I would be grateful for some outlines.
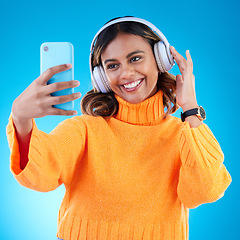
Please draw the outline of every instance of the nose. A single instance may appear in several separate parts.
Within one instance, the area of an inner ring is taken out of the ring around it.
[[[132,76],[134,75],[134,70],[132,66],[128,64],[122,64],[121,73],[121,79],[128,79]]]

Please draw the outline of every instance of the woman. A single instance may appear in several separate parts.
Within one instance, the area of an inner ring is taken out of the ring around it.
[[[70,65],[61,65],[49,69],[33,82],[13,103],[12,113],[7,130],[11,151],[11,170],[21,185],[40,191],[50,191],[64,183],[66,191],[59,213],[57,235],[59,239],[169,239],[188,239],[188,210],[202,204],[215,201],[223,195],[232,180],[223,163],[223,156],[220,146],[208,127],[203,122],[204,116],[196,115],[193,109],[199,109],[195,92],[192,60],[189,51],[186,52],[187,60],[172,47],[170,49],[172,55],[180,69],[181,75],[171,76],[156,58],[155,45],[161,39],[147,25],[139,20],[133,21],[128,18],[109,22],[97,35],[90,58],[94,85],[94,89],[84,96],[81,103],[83,115],[67,119],[48,134],[37,129],[34,118],[49,115],[72,115],[77,113],[53,108],[52,105],[73,100],[80,97],[79,93],[60,97],[50,97],[51,92],[79,85],[74,81],[47,85],[47,81],[56,73],[70,69]],[[102,74],[101,80],[106,89],[101,92],[97,88],[96,71]],[[180,106],[184,113],[182,119],[170,116]]]

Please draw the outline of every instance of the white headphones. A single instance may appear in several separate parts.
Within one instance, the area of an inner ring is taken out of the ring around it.
[[[169,48],[170,46],[166,38],[159,29],[149,22],[143,19],[132,17],[123,17],[111,21],[104,25],[96,34],[91,44],[90,52],[90,56],[89,60],[90,64],[91,78],[93,82],[94,86],[97,90],[99,92],[106,93],[111,91],[107,78],[103,69],[102,66],[95,66],[93,70],[92,67],[92,56],[94,48],[94,45],[97,38],[102,31],[108,27],[114,24],[122,22],[136,22],[141,23],[149,27],[153,31],[160,37],[161,41],[155,43],[154,46],[154,54],[156,61],[158,67],[161,72],[166,72],[170,70],[173,66],[174,64],[174,60]]]

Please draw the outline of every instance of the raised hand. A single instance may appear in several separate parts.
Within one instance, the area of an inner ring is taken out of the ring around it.
[[[176,51],[174,47],[170,46],[170,50],[178,66],[181,73],[181,74],[177,75],[176,78],[176,96],[177,104],[185,111],[189,109],[198,107],[195,90],[195,78],[193,74],[193,64],[192,59],[188,50],[186,51],[186,55],[187,59],[186,59]]]
[[[29,142],[30,133],[32,129],[32,118],[38,118],[43,117],[49,115],[74,115],[78,113],[75,111],[69,111],[56,108],[52,106],[58,104],[74,100],[80,98],[81,94],[79,92],[64,96],[51,96],[50,94],[57,91],[69,88],[73,88],[79,86],[79,82],[75,80],[50,84],[48,85],[47,83],[50,78],[56,74],[60,72],[65,71],[71,68],[71,64],[65,64],[61,65],[55,66],[47,70],[29,85],[29,87],[17,98],[15,100],[12,107],[12,117],[19,140],[21,139],[22,142]]]

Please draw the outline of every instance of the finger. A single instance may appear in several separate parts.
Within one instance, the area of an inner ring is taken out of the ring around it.
[[[52,107],[48,109],[47,115],[61,115],[68,116],[77,115],[77,111],[73,110],[65,110],[53,107]]]
[[[176,49],[172,46],[169,47],[171,48],[169,48],[172,55],[174,53],[172,52]]]
[[[183,61],[181,60],[186,60],[182,55],[178,53],[176,49],[172,46],[170,48],[172,54],[175,60],[176,57],[176,60]]]
[[[45,90],[46,94],[48,94],[58,91],[70,88],[74,88],[79,86],[80,84],[80,82],[76,80],[71,80],[73,81],[68,81],[53,83],[46,86]]]
[[[181,76],[180,74],[176,76],[176,81],[177,87],[178,85],[183,83],[183,81],[182,74]]]
[[[186,51],[187,63],[189,70],[191,70],[192,73],[193,68],[193,64],[191,56],[189,50]]]
[[[185,78],[188,79],[189,83],[191,82],[193,83],[191,83],[193,87],[195,83],[194,84],[195,80],[194,82],[193,68],[193,64],[191,56],[189,50],[187,50],[186,53],[187,59],[187,63],[186,76],[189,76]]]
[[[81,97],[81,93],[79,92],[75,93],[69,95],[57,96],[52,97],[52,95],[49,100],[48,105],[56,105],[68,102],[73,101]]]
[[[187,62],[185,58],[180,54],[177,52],[175,48],[171,46],[170,49],[174,59],[179,67],[180,70],[182,74],[183,72],[186,68],[187,66]]]
[[[53,76],[58,73],[61,72],[68,70],[72,68],[72,64],[61,64],[63,65],[58,65],[50,68],[48,69],[37,78],[37,80],[44,84],[47,84],[48,80]]]

